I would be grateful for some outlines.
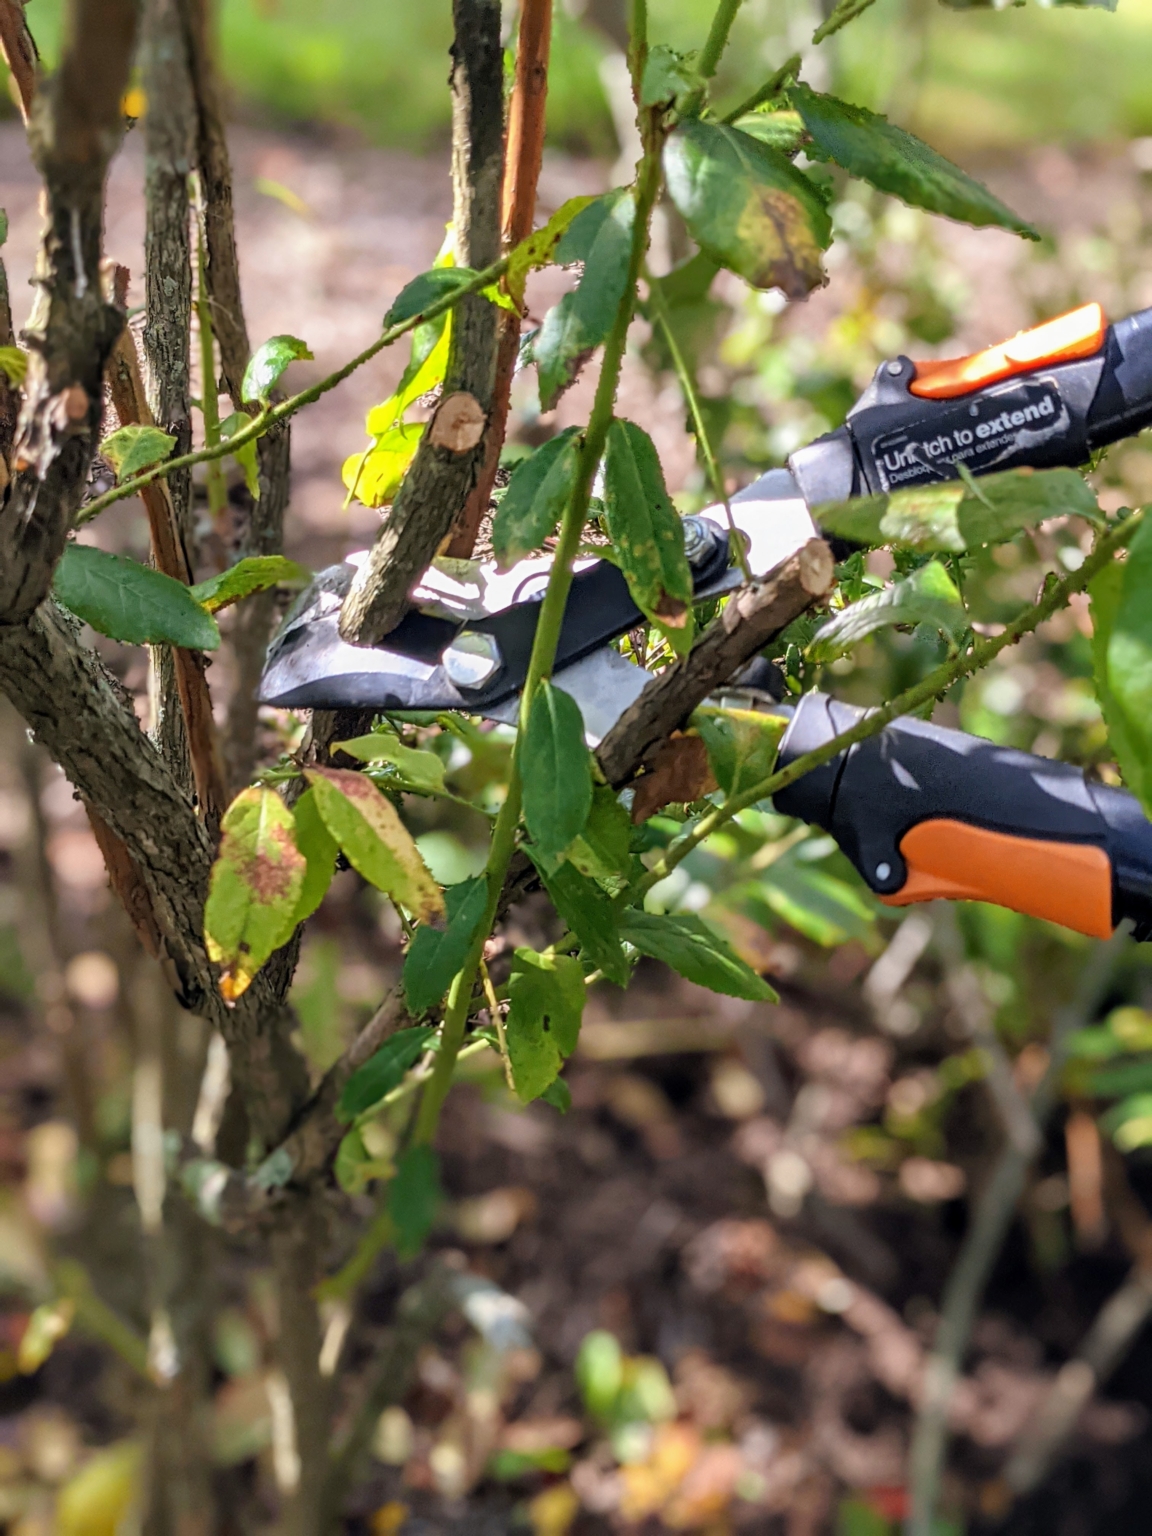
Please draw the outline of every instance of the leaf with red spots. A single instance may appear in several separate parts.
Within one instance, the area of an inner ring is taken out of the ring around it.
[[[445,898],[392,804],[366,776],[350,770],[312,769],[305,774],[313,788],[320,816],[352,866],[367,880],[405,907],[418,922],[437,924],[445,919]]]
[[[237,795],[224,816],[220,852],[212,871],[204,921],[205,940],[210,958],[223,967],[219,988],[226,1001],[233,1002],[244,992],[268,957],[291,936],[305,876],[306,861],[295,845],[293,814],[273,790],[255,785]]]

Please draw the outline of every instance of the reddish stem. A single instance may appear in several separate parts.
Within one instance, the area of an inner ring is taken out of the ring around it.
[[[542,161],[552,21],[552,0],[522,0],[515,78],[507,131],[502,204],[503,246],[508,250],[532,234],[537,188]],[[471,556],[484,517],[488,509],[506,433],[512,381],[520,343],[520,317],[505,312],[501,320],[494,386],[486,437],[486,453],[476,483],[455,524],[445,552],[456,559]],[[510,294],[519,306],[523,300],[523,291]]]

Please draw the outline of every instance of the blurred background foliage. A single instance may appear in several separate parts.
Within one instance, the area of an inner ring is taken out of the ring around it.
[[[1152,0],[1126,0],[1111,17],[1072,6],[950,9],[933,0],[900,0],[874,9],[826,48],[833,86],[850,100],[892,114],[944,150],[982,152],[1036,143],[1075,145],[1152,134]],[[449,111],[444,81],[451,26],[448,6],[380,4],[373,0],[221,0],[223,63],[241,111],[271,122],[352,128],[376,144],[423,148],[447,135]],[[601,62],[619,25],[612,0],[560,0],[550,89],[549,130],[552,144],[577,152],[605,152],[613,143],[611,108],[601,82]],[[718,78],[738,98],[753,89],[814,28],[813,8],[796,0],[746,0]],[[650,9],[653,33],[681,50],[699,46],[714,8],[710,0],[655,0]],[[30,0],[29,19],[46,60],[55,57],[61,0]]]
[[[1040,1080],[1053,1026],[1096,948],[1078,935],[979,904],[907,915],[878,906],[830,840],[759,806],[700,848],[649,899],[655,909],[701,911],[781,990],[782,1006],[733,1006],[645,964],[628,994],[597,988],[570,1071],[574,1109],[518,1108],[492,1055],[476,1057],[445,1134],[446,1190],[434,1241],[526,1302],[537,1348],[505,1361],[461,1328],[422,1351],[415,1389],[380,1417],[359,1530],[456,1529],[445,1512],[466,1506],[544,1536],[612,1528],[887,1536],[906,1512],[903,1454],[918,1368],[965,1228],[1004,1138],[989,1100],[981,1020],[991,1020],[1021,1089]],[[881,0],[812,59],[807,78],[887,113],[1044,213],[1040,246],[963,233],[859,186],[835,186],[830,289],[794,310],[727,277],[668,288],[730,480],[741,484],[840,420],[883,357],[952,352],[1096,297],[1114,318],[1152,300],[1152,0],[1099,9],[951,10],[931,0]],[[97,1290],[143,1327],[132,1265],[132,1059],[158,995],[107,889],[98,849],[66,782],[1,711],[0,747],[0,1525],[22,1536],[48,1536],[101,1471],[119,1488],[110,1534],[133,1499],[132,1392],[124,1361],[96,1349],[100,1321],[53,1268],[57,1251],[83,1252]],[[1140,1337],[1058,1477],[1016,1513],[1000,1475],[1014,1439],[1148,1241],[1152,1157],[1152,972],[1146,948],[1116,955],[1071,1042],[1071,1061],[967,1358],[970,1405],[946,1491],[957,1532],[1117,1533],[1146,1530],[1152,1346]],[[320,145],[371,144],[421,155],[443,177],[450,22],[447,0],[222,0],[223,56],[237,118],[257,132]],[[946,698],[936,719],[1117,779],[1091,681],[1090,618],[1079,603]],[[319,1074],[399,976],[402,931],[391,905],[345,870],[308,928],[293,997],[304,1047]],[[250,1514],[274,1456],[274,1321],[266,1276],[241,1263],[225,1278],[213,1338],[216,1472]],[[548,113],[552,166],[600,187],[619,151],[612,108],[615,8],[602,0],[560,3]],[[952,566],[980,624],[999,625],[1033,600],[1046,574],[1076,568],[1090,543],[1088,526],[1067,518]],[[803,620],[777,648],[785,675],[865,704],[889,698],[942,659],[936,633],[885,631],[821,670],[803,655],[817,620]],[[709,499],[683,435],[684,407],[662,350],[638,327],[628,406],[657,436],[682,510]],[[794,0],[744,0],[721,80],[735,101],[810,37],[816,14]],[[453,804],[406,797],[405,815],[437,877],[455,883],[483,863],[484,819]],[[462,725],[452,736],[414,727],[412,739],[443,754],[452,790],[488,805],[502,793],[509,734]],[[292,522],[290,553],[316,566],[369,537],[340,518],[339,462],[361,445],[360,411],[328,426],[326,521]],[[1093,477],[1106,507],[1152,496],[1152,453],[1137,440],[1112,449]],[[368,1285],[349,1358],[369,1359],[410,1275],[385,1256]],[[340,1172],[362,1218],[397,1142],[387,1111],[362,1130],[362,1160]],[[690,48],[704,35],[714,0],[651,0],[653,36]],[[556,937],[553,914],[539,898],[516,910],[506,942],[541,947]],[[517,392],[512,441],[535,446],[568,419],[543,418],[526,388]],[[28,19],[47,59],[55,52],[58,0],[30,0]],[[649,863],[680,825],[669,811],[634,836],[634,852]],[[144,697],[145,655],[101,647],[130,690]],[[841,568],[848,596],[888,573],[879,557]],[[388,209],[390,160],[348,203]],[[319,317],[277,312],[273,326],[326,343]],[[304,249],[315,228],[283,199],[273,212]],[[267,718],[269,758],[295,742],[298,724]],[[279,270],[245,244],[246,279],[255,291]],[[685,252],[669,219],[658,230],[663,271]],[[358,300],[376,319],[389,295],[376,277]],[[110,535],[138,549],[143,520],[125,518]],[[243,1125],[221,1133],[240,1161]]]

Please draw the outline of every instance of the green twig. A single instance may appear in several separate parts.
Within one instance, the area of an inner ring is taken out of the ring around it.
[[[714,495],[724,508],[729,530],[729,538],[732,555],[739,565],[745,581],[751,583],[753,578],[744,541],[735,524],[723,475],[707,428],[694,378],[675,338],[660,280],[648,276],[649,302],[652,313],[663,335],[694,425],[695,434],[703,456]]]
[[[801,65],[801,55],[795,54],[788,59],[775,73],[771,78],[723,118],[724,122],[730,124],[779,95],[785,84],[797,74]]]
[[[648,27],[647,0],[631,0],[630,10],[628,63],[634,98],[638,106],[641,99],[641,85],[648,54]]]
[[[874,0],[840,0],[830,16],[814,32],[812,40],[813,44],[818,44],[844,27],[870,7]]]
[[[65,1260],[55,1267],[53,1278],[59,1293],[75,1304],[75,1323],[92,1338],[106,1345],[142,1377],[150,1379],[147,1341],[96,1294],[86,1270],[78,1262]]]
[[[730,32],[742,0],[719,0],[705,44],[699,55],[696,65],[697,72],[707,80],[713,77],[728,41]]]
[[[885,705],[868,714],[851,729],[798,758],[702,818],[692,829],[670,846],[655,866],[618,903],[629,906],[672,872],[692,850],[740,812],[773,795],[856,744],[875,735],[900,715],[911,713],[942,694],[960,678],[983,669],[1002,652],[1062,608],[1073,594],[1083,590],[1097,573],[1129,542],[1142,520],[1142,512],[1125,519],[1100,536],[1080,569],[1059,581],[1050,581],[1039,601],[1016,618],[998,637],[976,640],[971,648],[933,670],[928,676]]]
[[[229,454],[260,437],[272,427],[328,393],[380,352],[420,325],[454,308],[464,296],[490,286],[503,276],[514,253],[510,253],[427,306],[425,310],[388,328],[369,346],[332,374],[285,400],[260,411],[249,424],[224,442],[165,461],[103,494],[83,507],[75,520],[78,526],[91,520],[112,504],[137,494],[142,488],[179,470],[206,463]]]
[[[515,847],[522,800],[518,750],[536,689],[551,673],[572,578],[572,566],[585,524],[594,478],[603,455],[613,414],[628,332],[634,314],[638,282],[648,246],[650,221],[661,185],[660,153],[663,135],[653,113],[641,113],[644,152],[638,172],[632,245],[624,295],[607,341],[590,419],[583,440],[573,488],[564,512],[548,584],[540,611],[520,706],[521,729],[512,763],[507,795],[498,815],[486,868],[488,903],[463,965],[449,989],[440,1046],[415,1120],[414,1141],[427,1144],[434,1140],[443,1103],[449,1091],[471,1008],[475,982]],[[642,65],[645,37],[634,28],[646,24],[644,0],[634,0],[630,57]]]

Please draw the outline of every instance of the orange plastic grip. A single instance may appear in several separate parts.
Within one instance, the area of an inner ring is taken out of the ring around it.
[[[1049,364],[1062,363],[1094,355],[1103,346],[1107,325],[1099,303],[1090,303],[1021,333],[1006,341],[967,357],[918,363],[909,390],[914,395],[930,399],[946,399],[964,395],[1003,379]]]
[[[899,846],[909,871],[901,891],[880,898],[888,906],[902,906],[938,898],[986,901],[1053,922],[1090,936],[1107,939],[1112,933],[1112,868],[1104,849],[1091,845],[1024,838],[990,831],[945,817],[921,821],[904,836]]]

